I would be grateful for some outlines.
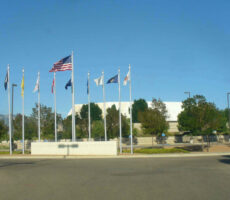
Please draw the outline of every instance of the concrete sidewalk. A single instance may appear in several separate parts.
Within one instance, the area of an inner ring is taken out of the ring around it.
[[[49,155],[51,156],[43,155],[0,155],[0,160],[3,159],[100,159],[105,158],[103,159],[110,158],[124,159],[127,158],[159,158],[182,157],[199,157],[216,156],[229,155],[230,157],[230,152],[220,152],[216,153],[181,153],[161,154],[132,154],[134,155],[126,154],[114,156],[71,156],[55,155],[57,156]]]

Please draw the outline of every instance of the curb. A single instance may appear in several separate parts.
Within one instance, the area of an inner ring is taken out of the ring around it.
[[[182,157],[180,158],[189,157],[201,157],[220,156],[229,155],[230,157],[230,152],[222,152],[218,153],[191,153],[171,154],[155,154],[151,155],[145,154],[125,155],[109,156],[69,156],[57,155],[53,156],[53,155],[48,156],[40,155],[20,155],[4,156],[0,156],[0,160],[8,159],[12,160],[13,159],[113,159],[117,158],[115,159],[136,158],[175,158]]]

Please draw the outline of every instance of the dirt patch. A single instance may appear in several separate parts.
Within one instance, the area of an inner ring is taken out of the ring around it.
[[[221,152],[230,152],[230,144],[211,144],[209,147],[208,145],[204,143],[202,146],[202,144],[194,145],[189,145],[183,146],[183,145],[174,147],[172,146],[162,147],[165,148],[170,149],[172,148],[183,149],[190,152],[215,152],[213,153],[218,152],[216,153]]]
[[[212,145],[208,148],[210,149],[206,148],[204,148],[204,152],[230,152],[230,145]]]

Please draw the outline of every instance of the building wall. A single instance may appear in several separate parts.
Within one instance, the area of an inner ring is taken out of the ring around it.
[[[176,121],[169,121],[169,127],[168,132],[170,133],[174,133],[179,132],[178,127],[178,122]]]
[[[178,115],[182,110],[182,103],[180,102],[164,102],[168,111],[168,116],[167,121],[173,122],[177,121],[177,117]],[[127,117],[129,118],[130,116],[129,110],[130,106],[130,103],[128,102],[121,102],[121,113]],[[111,105],[115,105],[117,109],[118,107],[119,109],[119,102],[106,102],[106,108],[109,108],[113,106]],[[84,105],[82,104],[76,104],[75,107],[75,112],[79,114],[82,106]],[[96,103],[101,109],[103,112],[103,102],[98,102],[100,103]],[[150,101],[147,102],[149,108],[150,107],[151,107],[152,102]],[[72,111],[72,109],[71,109],[68,114],[69,115],[71,115]]]
[[[171,133],[178,133],[179,131],[177,125],[178,127],[178,122],[176,121],[169,121],[168,124],[169,122],[169,127],[168,132]],[[134,128],[136,128],[140,134],[141,132],[142,134],[141,127],[141,123],[134,123]]]

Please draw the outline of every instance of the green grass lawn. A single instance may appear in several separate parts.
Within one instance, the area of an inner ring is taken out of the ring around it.
[[[0,151],[0,155],[10,155],[10,152],[8,151]],[[18,155],[22,154],[22,151],[13,151],[13,154]],[[30,151],[25,151],[25,154],[30,154]]]
[[[147,154],[155,154],[172,153],[189,153],[189,151],[182,149],[175,148],[167,149],[160,148],[156,149],[148,148],[145,148],[141,149],[134,149],[134,153]],[[0,151],[0,155],[8,155],[10,154],[9,151]],[[22,151],[13,151],[13,154],[18,155],[22,154]],[[123,149],[123,153],[130,153],[130,149]],[[30,151],[25,151],[25,154],[30,154]]]
[[[173,148],[171,149],[156,149],[145,148],[141,149],[134,149],[134,153],[150,154],[155,154],[170,153],[189,153],[189,151],[182,149]],[[123,153],[130,153],[130,149],[125,149],[124,148]]]

